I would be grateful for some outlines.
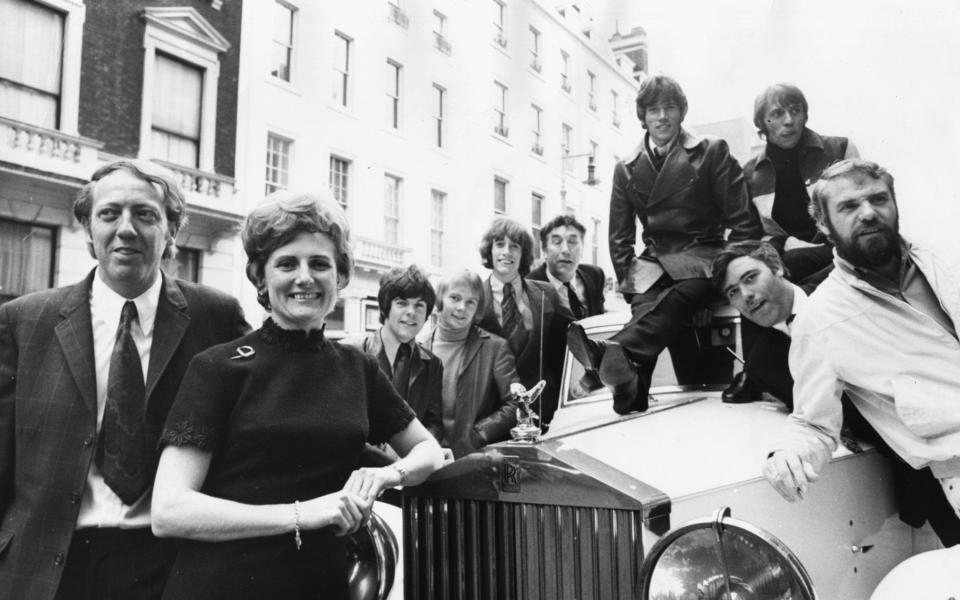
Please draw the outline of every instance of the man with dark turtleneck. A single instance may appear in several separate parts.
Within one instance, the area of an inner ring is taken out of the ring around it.
[[[845,158],[857,158],[859,154],[853,142],[844,137],[821,136],[806,126],[809,114],[807,101],[801,90],[792,84],[779,83],[766,88],[755,100],[753,121],[766,145],[744,165],[744,172],[751,198],[759,213],[764,229],[764,238],[778,249],[790,281],[798,284],[805,281],[814,285],[823,279],[832,267],[833,249],[826,237],[820,233],[808,211],[809,197],[807,188],[816,182],[825,167]],[[760,390],[751,385],[744,374],[739,374],[723,394],[723,400],[730,402],[746,402],[760,398]],[[742,331],[745,354],[752,341],[752,327],[748,323]]]

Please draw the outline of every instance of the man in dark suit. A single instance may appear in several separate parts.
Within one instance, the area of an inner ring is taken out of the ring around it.
[[[160,270],[161,259],[174,251],[174,239],[185,218],[185,200],[173,175],[156,164],[123,159],[100,168],[78,195],[73,211],[86,232],[88,248],[99,264],[84,280],[74,285],[30,294],[0,306],[0,589],[5,597],[37,599],[160,598],[172,558],[172,546],[153,537],[150,528],[150,492],[157,462],[155,445],[189,360],[198,352],[241,335],[249,329],[236,300],[209,288],[168,278]]]
[[[794,318],[803,308],[808,296],[823,281],[823,276],[807,279],[799,286],[790,282],[778,251],[768,242],[746,241],[731,245],[719,254],[713,265],[712,281],[717,288],[743,316],[742,327],[751,329],[753,343],[745,352],[744,370],[750,380],[762,391],[773,395],[793,409],[793,378],[789,369],[788,359],[791,342],[790,328]],[[894,482],[901,519],[916,528],[928,521],[943,543],[948,546],[960,543],[960,521],[940,490],[939,483],[928,468],[914,469],[895,454],[845,396],[843,402],[844,429],[871,442],[892,461],[894,469]]]
[[[560,378],[562,373],[565,331],[574,316],[562,305],[554,286],[540,281],[532,281],[527,278],[533,259],[533,239],[527,228],[515,221],[504,218],[497,218],[482,238],[480,252],[484,267],[493,271],[483,286],[485,311],[479,321],[479,327],[506,339],[516,359],[516,368],[523,386],[529,390],[541,379],[546,383],[540,399],[539,412],[543,426],[548,425],[557,407]]]
[[[430,433],[440,441],[443,431],[441,417],[443,368],[440,359],[415,340],[436,304],[436,293],[427,276],[414,264],[406,268],[394,268],[381,277],[378,294],[381,328],[377,331],[345,339],[340,343],[352,345],[377,358],[381,370],[391,378],[395,387]]]
[[[577,320],[590,316],[604,313],[604,297],[605,275],[602,269],[594,265],[581,263],[583,244],[586,229],[573,215],[563,214],[555,217],[545,224],[540,231],[540,239],[545,261],[526,277],[531,280],[548,282],[556,289],[561,303],[569,310]]]
[[[596,371],[604,384],[613,387],[614,409],[619,413],[646,410],[651,376],[660,352],[692,335],[691,323],[719,297],[708,280],[711,262],[724,245],[724,232],[729,229],[729,240],[760,239],[762,232],[760,221],[748,195],[743,173],[722,139],[696,137],[680,127],[687,110],[687,100],[676,80],[659,74],[644,81],[636,98],[637,114],[647,132],[639,148],[615,168],[610,209],[610,253],[622,294],[631,302],[632,320],[607,342],[592,342],[576,322],[569,328],[568,341],[572,354],[589,370]],[[635,250],[637,218],[641,222],[644,248],[639,257]],[[728,378],[732,373],[732,364],[728,360],[724,366]]]

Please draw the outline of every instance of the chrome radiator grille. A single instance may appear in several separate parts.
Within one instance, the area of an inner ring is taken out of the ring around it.
[[[642,512],[637,510],[428,497],[409,494],[404,497],[405,597],[414,600],[480,600],[631,599],[636,597],[643,551],[641,542]]]

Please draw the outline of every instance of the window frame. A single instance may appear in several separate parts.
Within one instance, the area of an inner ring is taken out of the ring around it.
[[[335,201],[343,208],[346,213],[349,209],[350,183],[353,161],[340,155],[331,152],[329,159],[328,166],[328,179],[330,189]],[[335,165],[343,165],[343,170],[335,169]]]
[[[388,75],[391,75],[393,80],[387,91],[386,95],[388,99],[389,118],[388,125],[391,129],[398,130],[401,128],[401,105],[402,75],[403,65],[397,61],[387,57],[386,62],[388,66],[393,71],[388,70]]]
[[[350,103],[352,96],[350,87],[352,83],[350,68],[351,51],[353,46],[353,38],[338,30],[334,30],[334,43],[339,44],[341,40],[344,45],[344,65],[339,65],[334,63],[332,68],[338,81],[335,82],[334,88],[333,99],[339,107],[346,109],[350,108]],[[336,61],[337,55],[336,47],[332,55]],[[338,96],[342,93],[342,97]]]
[[[531,147],[531,151],[538,156],[543,156],[544,151],[543,142],[543,109],[535,103],[531,103],[531,107],[533,110],[533,116],[534,126],[532,130],[533,138],[533,143]]]
[[[78,136],[79,118],[80,88],[83,30],[86,8],[82,0],[32,0],[32,4],[38,4],[63,15],[63,35],[60,65],[60,91],[56,119],[57,125],[54,130]]]
[[[432,117],[435,123],[434,134],[434,144],[436,148],[444,148],[445,132],[445,109],[447,89],[433,81],[432,86],[434,94],[434,109]]]
[[[219,55],[230,48],[231,44],[192,7],[148,7],[143,10],[145,21],[143,63],[143,81],[138,158],[151,159],[152,113],[155,83],[155,56],[158,51],[199,67],[203,72],[200,118],[201,122],[198,158],[198,170],[215,173],[214,162],[216,135],[216,120],[220,66]]]
[[[388,172],[384,172],[384,200],[383,204],[384,232],[383,239],[385,244],[396,246],[400,245],[401,236],[402,192],[403,178]],[[390,187],[387,183],[393,181],[393,193],[390,195]]]
[[[509,130],[507,109],[508,103],[508,86],[497,80],[494,80],[495,93],[494,96],[494,133],[505,138],[509,137]]]
[[[282,41],[272,37],[271,42],[274,49],[278,46],[283,46],[286,50],[286,61],[287,77],[285,78],[272,71],[267,74],[274,78],[287,84],[293,84],[295,50],[297,39],[298,7],[282,0],[275,0],[274,11],[279,8],[286,9],[289,15],[289,42]],[[277,67],[276,63],[270,66]],[[274,19],[278,15],[274,13]]]
[[[291,185],[293,157],[294,140],[286,136],[271,131],[267,131],[266,149],[265,194],[269,194],[282,189],[289,189]],[[286,159],[286,170],[279,166],[272,168],[270,158],[272,154],[276,154]],[[286,181],[283,183],[272,180],[269,176],[271,169],[273,169],[277,174],[285,177]],[[280,142],[286,154],[275,152],[272,143],[274,141]]]
[[[430,217],[430,263],[432,267],[439,268],[443,268],[443,247],[445,232],[446,208],[447,192],[433,188],[431,192]],[[438,212],[437,206],[440,207]]]
[[[494,177],[494,213],[498,215],[506,215],[508,206],[509,184],[509,180],[496,174]],[[498,191],[502,188],[502,207],[498,207]]]

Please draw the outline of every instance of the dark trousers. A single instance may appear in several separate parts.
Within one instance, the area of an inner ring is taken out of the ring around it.
[[[710,373],[709,377],[721,377],[720,381],[729,381],[732,371],[732,357],[720,349],[709,348],[709,335],[702,339],[696,338],[692,324],[693,315],[721,298],[707,278],[688,279],[676,281],[664,274],[646,293],[633,295],[629,300],[631,304],[632,318],[611,340],[619,343],[630,358],[639,365],[638,399],[646,400],[653,371],[660,353],[669,346],[678,378],[684,383],[691,383],[698,373]]]
[[[74,533],[62,579],[55,600],[160,600],[175,557],[175,546],[172,540],[162,540],[154,537],[149,528],[128,529],[108,528],[100,529],[80,529]]]

